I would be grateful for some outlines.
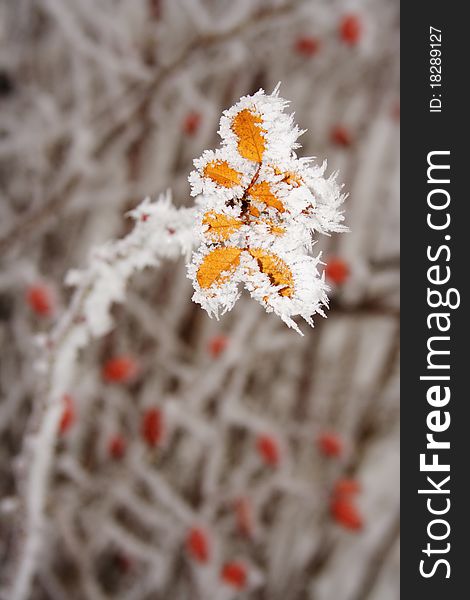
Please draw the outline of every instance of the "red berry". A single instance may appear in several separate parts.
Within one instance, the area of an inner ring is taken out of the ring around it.
[[[148,4],[150,16],[153,19],[157,21],[161,19],[162,13],[162,8],[161,4],[162,4],[161,0],[148,0]]]
[[[208,343],[208,350],[211,356],[215,358],[219,357],[225,350],[228,344],[228,338],[223,335],[216,335],[211,338]]]
[[[360,40],[362,32],[362,27],[361,22],[358,16],[353,14],[345,15],[340,22],[339,35],[342,41],[348,45],[353,46],[357,44]]]
[[[225,564],[222,569],[221,573],[221,577],[224,582],[229,585],[237,589],[242,589],[245,587],[247,580],[247,572],[246,567],[242,564],[238,562],[233,561]]]
[[[41,283],[32,285],[27,289],[26,300],[32,311],[38,316],[45,317],[51,316],[54,312],[55,306],[54,296],[52,290],[44,284]]]
[[[343,445],[341,440],[335,433],[326,432],[321,434],[318,438],[317,443],[320,450],[325,456],[332,457],[339,457],[342,453],[343,449]]]
[[[303,56],[310,57],[314,55],[318,52],[320,45],[319,40],[313,37],[303,36],[297,39],[295,43],[295,50],[298,54]]]
[[[336,125],[331,131],[330,137],[332,142],[337,145],[345,148],[352,146],[352,138],[350,133],[348,129],[341,125]]]
[[[235,508],[237,527],[241,534],[247,537],[251,537],[253,533],[253,521],[252,508],[251,504],[247,498],[242,497],[235,500]]]
[[[198,130],[201,122],[201,116],[198,112],[192,111],[187,114],[184,120],[183,125],[183,130],[186,134],[191,136],[195,134]]]
[[[102,375],[105,381],[119,383],[126,383],[134,379],[138,373],[138,365],[134,358],[123,355],[114,357],[106,361],[102,371]]]
[[[360,491],[360,485],[358,481],[353,479],[349,479],[343,478],[345,479],[339,479],[336,483],[334,489],[334,493],[335,497],[341,497],[348,496],[356,494]]]
[[[268,435],[261,435],[257,438],[256,445],[258,453],[264,462],[268,465],[274,467],[278,467],[280,460],[280,452],[278,444],[276,440],[272,436]]]
[[[161,442],[164,431],[164,427],[163,416],[160,410],[155,408],[148,409],[143,415],[141,426],[141,434],[145,442],[151,447],[156,447]]]
[[[336,522],[347,529],[356,530],[362,529],[363,525],[363,520],[358,510],[351,500],[347,497],[337,497],[332,500],[330,508],[332,516]]]
[[[339,285],[343,284],[349,276],[350,272],[349,268],[347,264],[343,259],[339,258],[332,257],[327,259],[325,271],[326,277],[332,282]]]
[[[203,529],[194,526],[188,533],[186,540],[186,549],[192,558],[201,563],[208,563],[210,551],[208,537]]]
[[[63,410],[59,426],[59,432],[63,435],[71,428],[74,423],[76,419],[76,413],[73,398],[68,394],[64,394],[62,399],[63,405]]]
[[[124,457],[127,447],[127,443],[121,434],[116,434],[111,437],[108,443],[108,451],[110,456],[118,461]]]
[[[115,563],[118,569],[123,573],[127,573],[132,570],[134,565],[134,561],[125,553],[119,552],[114,557]]]

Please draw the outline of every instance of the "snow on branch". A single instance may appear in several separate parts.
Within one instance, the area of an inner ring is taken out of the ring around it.
[[[177,209],[172,205],[170,193],[155,202],[146,199],[135,209],[128,214],[137,222],[132,232],[122,240],[111,241],[95,249],[92,253],[90,264],[85,270],[68,272],[66,283],[83,289],[91,287],[83,306],[85,321],[84,326],[90,330],[91,335],[98,336],[107,333],[112,326],[112,322],[109,311],[114,302],[122,302],[125,297],[125,289],[130,276],[136,271],[152,266],[157,266],[161,258],[175,259],[182,255],[188,256],[193,246],[192,228],[195,216],[195,210],[185,208]]]
[[[168,192],[153,203],[148,198],[129,214],[136,221],[133,230],[123,239],[109,242],[93,250],[87,267],[82,270],[69,272],[65,281],[76,288],[69,309],[65,312],[50,336],[39,340],[44,347],[45,357],[37,366],[44,372],[44,387],[40,395],[42,402],[38,424],[28,440],[27,451],[30,455],[24,493],[26,518],[23,526],[25,534],[20,560],[9,597],[13,600],[21,600],[28,597],[42,544],[42,536],[44,532],[48,484],[54,453],[55,441],[62,413],[62,399],[71,382],[79,351],[94,337],[102,336],[112,328],[113,322],[110,312],[113,303],[124,302],[127,283],[134,273],[148,266],[157,266],[161,258],[175,259],[181,255],[188,255],[192,247],[192,227],[194,219],[194,209],[174,208]]]

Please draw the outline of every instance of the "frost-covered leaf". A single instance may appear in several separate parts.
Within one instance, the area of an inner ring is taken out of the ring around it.
[[[248,194],[253,198],[258,201],[264,203],[268,207],[274,208],[280,212],[284,212],[285,209],[283,204],[273,193],[268,182],[264,181],[259,183],[255,184],[249,189]]]
[[[243,225],[243,222],[233,217],[213,211],[210,211],[203,216],[202,224],[208,226],[204,234],[213,241],[225,241],[236,231]]]
[[[276,175],[282,176],[281,181],[286,184],[293,187],[298,187],[304,184],[300,176],[295,173],[288,171],[283,172],[276,168],[275,167],[274,171]]]
[[[294,282],[292,273],[287,264],[274,254],[273,254],[261,249],[251,249],[250,253],[257,262],[261,272],[267,275],[273,286],[279,287],[279,295],[289,297],[293,295],[294,289]]]
[[[301,133],[291,116],[285,113],[287,102],[280,98],[277,89],[268,96],[261,90],[252,96],[243,97],[236,105],[224,112],[220,122],[221,147],[215,151],[207,150],[194,163],[196,168],[189,177],[192,193],[197,199],[200,215],[194,234],[202,242],[187,270],[195,289],[193,300],[201,304],[211,316],[230,310],[240,295],[239,284],[243,282],[250,295],[264,306],[268,312],[275,312],[286,324],[300,332],[293,318],[299,314],[312,326],[312,314],[323,314],[322,307],[327,304],[326,285],[317,268],[320,258],[309,255],[314,243],[313,234],[347,230],[342,224],[343,217],[339,208],[344,198],[334,176],[327,179],[323,176],[327,164],[313,166],[311,159],[297,158],[294,151],[299,145],[295,142]]]
[[[241,156],[247,159],[260,163],[262,162],[266,144],[263,135],[266,131],[261,125],[263,121],[259,115],[247,109],[242,109],[234,118],[232,124],[232,128],[238,139],[237,147]]]
[[[207,289],[214,285],[221,285],[230,278],[231,274],[235,271],[239,264],[241,250],[234,247],[224,247],[215,249],[207,255],[206,255],[197,272],[197,277],[199,284],[202,289]]]
[[[236,170],[231,168],[226,161],[212,161],[206,165],[204,169],[204,175],[218,184],[229,188],[239,184],[240,183],[241,175]]]
[[[261,219],[257,221],[254,223],[259,224],[263,224],[267,226],[268,230],[271,234],[279,236],[284,234],[286,233],[286,229],[276,224],[271,220],[267,219]]]

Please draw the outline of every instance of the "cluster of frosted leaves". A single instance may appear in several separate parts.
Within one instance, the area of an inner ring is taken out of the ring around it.
[[[277,88],[268,96],[261,90],[252,96],[243,97],[236,105],[224,112],[220,122],[221,147],[214,151],[208,150],[194,162],[196,169],[189,176],[193,196],[197,197],[198,213],[196,237],[201,241],[187,270],[195,288],[193,300],[198,303],[213,317],[231,309],[240,295],[242,285],[269,312],[274,312],[289,326],[301,333],[292,317],[301,316],[311,325],[314,313],[324,314],[321,309],[328,303],[326,284],[318,269],[320,257],[311,254],[314,243],[314,234],[345,231],[340,206],[344,199],[334,175],[328,179],[323,176],[327,164],[315,166],[310,158],[297,158],[294,150],[300,146],[295,141],[303,133],[285,111],[288,102],[279,97]]]

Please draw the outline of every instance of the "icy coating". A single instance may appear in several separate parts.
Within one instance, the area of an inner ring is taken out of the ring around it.
[[[345,197],[336,181],[336,173],[325,179],[326,161],[319,167],[311,158],[298,158],[294,151],[301,146],[296,141],[303,132],[294,122],[294,115],[285,112],[289,102],[279,97],[279,84],[269,96],[261,89],[252,96],[246,96],[222,115],[218,132],[222,139],[221,148],[207,151],[193,162],[196,168],[190,175],[191,193],[195,196],[198,209],[195,237],[201,242],[187,269],[195,289],[193,300],[198,303],[213,317],[230,310],[241,295],[241,285],[269,312],[274,312],[290,327],[301,333],[293,317],[300,316],[313,327],[312,316],[316,313],[324,316],[323,307],[328,305],[327,286],[318,269],[320,255],[312,255],[315,234],[346,231],[340,207]]]

